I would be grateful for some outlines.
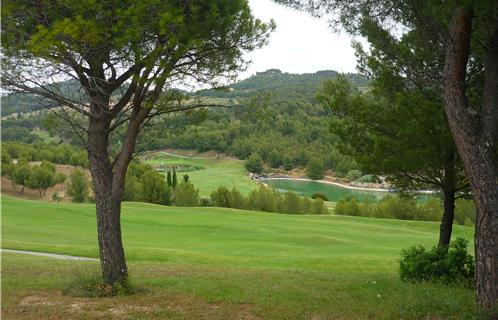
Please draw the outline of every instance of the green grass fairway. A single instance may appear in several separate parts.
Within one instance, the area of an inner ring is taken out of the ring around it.
[[[75,275],[97,273],[98,262],[70,262],[5,253],[2,265],[3,312],[12,319],[65,319],[72,315],[84,319],[120,318],[131,319],[375,319],[471,317],[475,307],[473,290],[426,285],[401,284],[397,274],[397,262],[401,248],[416,244],[431,245],[437,243],[438,223],[331,216],[301,216],[263,213],[217,208],[179,208],[126,202],[123,206],[122,226],[125,248],[133,282],[147,290],[134,296],[106,299],[74,298],[60,295],[61,288]],[[95,214],[93,204],[58,204],[2,197],[2,248],[9,248],[97,257]],[[454,226],[454,236],[472,239],[473,228]],[[120,310],[120,316],[113,317],[113,310]],[[81,305],[77,308],[66,307],[74,304]]]
[[[209,196],[213,190],[222,185],[229,188],[236,187],[243,193],[247,194],[257,186],[256,182],[249,179],[243,166],[243,161],[229,158],[216,159],[206,158],[205,159],[199,158],[177,157],[160,152],[156,152],[150,156],[146,163],[156,166],[163,165],[167,166],[180,165],[198,166],[204,169],[186,172],[178,172],[179,182],[184,174],[188,174],[194,185],[199,189],[201,196]]]

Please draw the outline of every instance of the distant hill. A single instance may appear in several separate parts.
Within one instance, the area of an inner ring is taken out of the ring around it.
[[[11,93],[6,95],[1,95],[1,117],[20,112],[21,114],[59,106],[59,104],[47,98],[45,98],[32,94]],[[77,80],[69,80],[56,83],[53,86],[53,90],[67,98],[86,103],[88,99],[83,88]],[[128,84],[123,84],[123,90],[126,90]]]
[[[5,116],[16,113],[27,113],[47,108],[56,107],[59,105],[51,100],[37,95],[31,94],[10,93],[1,97],[1,115]],[[57,83],[53,85],[53,90],[69,98],[79,98],[81,95],[84,102],[86,98],[79,93],[83,92],[82,88],[76,80],[70,80]]]
[[[278,69],[270,69],[263,72],[258,72],[254,75],[248,78],[234,84],[225,90],[222,89],[218,90],[202,90],[197,92],[198,95],[222,98],[237,98],[248,97],[258,93],[270,92],[279,95],[284,95],[290,98],[294,98],[300,96],[314,97],[318,88],[323,81],[336,78],[339,73],[337,71],[329,70],[319,71],[315,73],[294,74],[283,72]],[[361,89],[368,87],[368,78],[358,74],[349,73],[345,75],[355,86]]]
[[[332,70],[319,71],[315,73],[294,74],[283,72],[278,69],[270,69],[263,72],[258,72],[254,75],[248,78],[234,84],[225,90],[200,90],[194,94],[200,96],[222,98],[245,98],[264,93],[270,93],[283,99],[305,98],[306,100],[313,99],[321,83],[325,80],[336,78],[339,73]],[[1,111],[1,116],[17,113],[27,113],[45,108],[48,106],[58,106],[48,99],[44,99],[36,95],[12,93],[1,97],[2,106]],[[56,87],[68,97],[73,97],[78,96],[83,92],[80,85],[75,80],[58,83]],[[348,73],[346,75],[354,85],[361,89],[368,87],[368,78],[358,74]]]

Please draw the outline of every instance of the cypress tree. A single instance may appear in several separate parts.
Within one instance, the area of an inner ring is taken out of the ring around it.
[[[177,168],[173,167],[172,183],[173,190],[174,189],[175,189],[177,185],[177,178],[176,169]]]
[[[172,186],[172,182],[171,171],[168,170],[167,173],[167,183],[168,187],[171,187]]]

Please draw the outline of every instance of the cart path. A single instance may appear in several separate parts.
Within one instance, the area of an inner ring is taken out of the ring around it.
[[[82,257],[66,255],[50,253],[39,252],[29,251],[18,250],[6,249],[1,248],[0,251],[3,253],[14,253],[31,255],[38,256],[53,258],[63,260],[68,260],[89,261],[98,261],[99,259],[84,257]]]

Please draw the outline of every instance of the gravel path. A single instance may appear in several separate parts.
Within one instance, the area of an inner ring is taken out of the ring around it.
[[[98,261],[98,259],[92,258],[73,256],[57,254],[49,253],[38,252],[28,251],[17,250],[5,249],[1,248],[0,251],[3,253],[14,253],[31,255],[38,256],[53,258],[63,260],[68,260],[89,261]]]

